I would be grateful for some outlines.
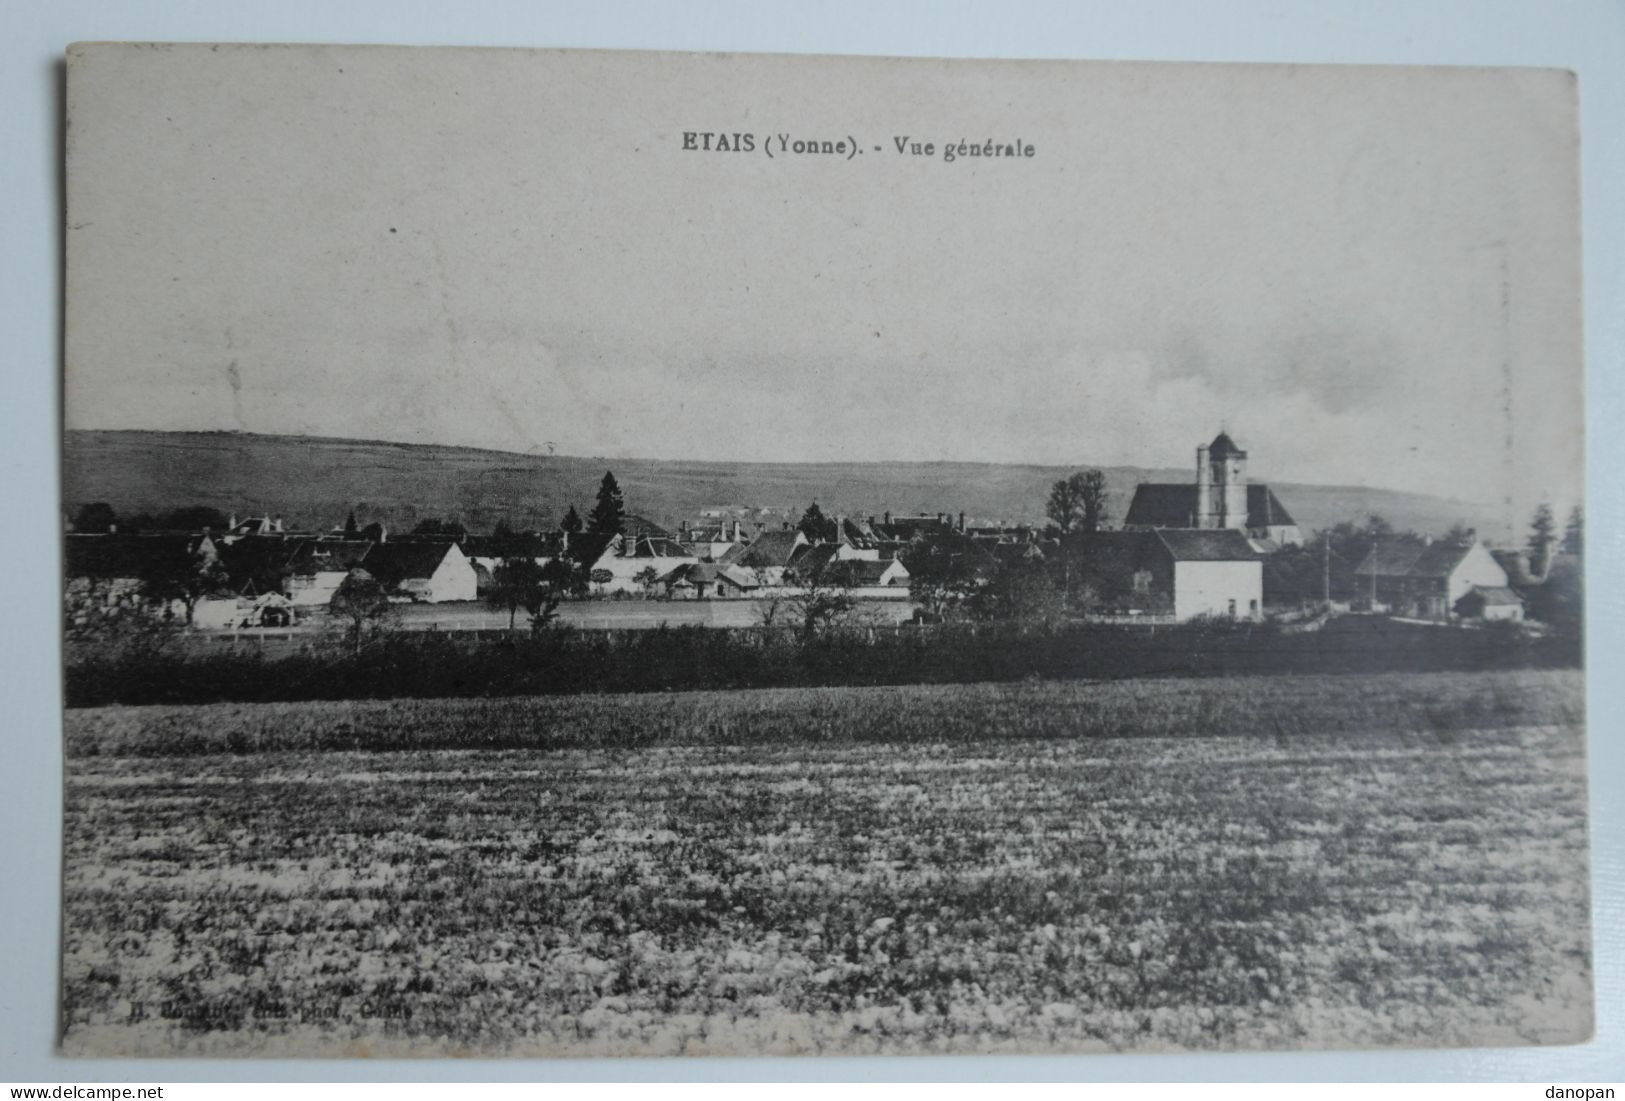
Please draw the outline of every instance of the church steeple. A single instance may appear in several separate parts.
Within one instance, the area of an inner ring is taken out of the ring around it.
[[[1226,528],[1245,529],[1247,524],[1247,491],[1244,471],[1247,454],[1237,446],[1227,432],[1222,429],[1210,444],[1197,448],[1197,509],[1196,526],[1203,528]]]

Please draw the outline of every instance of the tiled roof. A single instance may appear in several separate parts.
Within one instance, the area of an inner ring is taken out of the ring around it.
[[[489,535],[470,535],[459,542],[464,552],[469,557],[550,557],[558,555],[561,533],[553,532],[513,533],[500,537]]]
[[[647,518],[636,514],[626,514],[623,519],[621,531],[628,539],[645,536],[649,536],[657,538],[670,539],[674,537],[672,532],[662,526]]]
[[[1273,526],[1296,526],[1296,522],[1267,485],[1263,484],[1249,484],[1247,488],[1248,528],[1261,528]]]
[[[830,584],[850,586],[879,586],[888,570],[900,569],[899,565],[891,561],[857,560],[837,560],[827,564],[820,579]],[[900,574],[906,578],[906,570]]]
[[[805,580],[818,580],[839,552],[839,545],[831,543],[799,546],[791,556],[786,570]]]
[[[616,533],[590,532],[570,534],[563,556],[579,564],[590,566],[599,560],[617,538]]]
[[[1154,533],[1177,561],[1256,561],[1259,557],[1243,533],[1234,529],[1160,529]]]
[[[1435,578],[1449,577],[1459,565],[1475,544],[1471,542],[1438,541],[1428,544],[1412,539],[1386,539],[1378,542],[1355,570],[1360,576]]]
[[[1125,527],[1152,527],[1193,528],[1197,521],[1197,488],[1194,483],[1139,483],[1124,520]]]
[[[751,568],[787,567],[798,545],[799,530],[791,529],[765,532],[759,536],[734,559],[732,550],[723,557],[724,562]]]
[[[381,581],[392,585],[408,579],[423,579],[431,577],[451,551],[454,544],[421,542],[385,542],[374,545],[364,560],[366,569]]]
[[[739,568],[712,563],[690,562],[677,567],[664,579],[669,583],[677,583],[714,584],[722,579],[741,588],[755,588],[759,585],[746,571]]]
[[[630,540],[632,546],[623,552],[627,557],[644,558],[669,557],[692,557],[690,550],[674,539],[655,536],[640,536]]]
[[[1456,568],[1471,549],[1474,544],[1437,541],[1424,547],[1409,572],[1412,577],[1432,577],[1439,578],[1448,577]]]
[[[1407,576],[1425,548],[1421,542],[1413,540],[1386,539],[1378,541],[1355,569],[1355,573],[1361,576],[1381,576],[1390,577]]]
[[[356,540],[305,539],[292,542],[287,562],[297,573],[344,572],[362,564],[377,546],[388,545]],[[440,548],[443,553],[445,545],[441,543]]]

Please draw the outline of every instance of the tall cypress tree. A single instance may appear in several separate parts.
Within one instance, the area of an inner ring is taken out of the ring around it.
[[[596,503],[587,520],[588,530],[597,533],[619,533],[623,531],[626,515],[622,493],[612,473],[607,471],[598,490]]]
[[[571,504],[561,523],[561,529],[568,533],[579,533],[583,528],[583,522],[574,505]]]
[[[1553,512],[1549,504],[1542,503],[1537,507],[1530,524],[1530,535],[1527,543],[1531,572],[1538,578],[1544,578],[1556,540],[1556,524]]]
[[[356,540],[359,536],[359,529],[354,511],[350,510],[344,528],[344,537],[348,540]]]
[[[1566,554],[1579,555],[1583,554],[1584,532],[1584,522],[1583,511],[1580,506],[1574,506],[1570,512],[1561,546],[1562,552]]]

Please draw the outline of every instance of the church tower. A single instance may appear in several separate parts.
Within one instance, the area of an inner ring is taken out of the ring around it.
[[[1248,517],[1247,492],[1245,473],[1246,452],[1238,448],[1226,432],[1221,431],[1210,444],[1197,448],[1197,527],[1213,529],[1231,528],[1246,530]]]

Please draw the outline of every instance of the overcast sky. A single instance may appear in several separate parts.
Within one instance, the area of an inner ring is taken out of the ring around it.
[[[1579,499],[1582,418],[1574,89],[1566,74],[1537,71],[909,61],[404,49],[90,47],[70,63],[68,428],[241,429],[615,456],[775,461],[885,459],[1185,466],[1222,424],[1249,452],[1255,477],[1396,487],[1500,503]],[[858,139],[859,157],[766,157],[778,135]],[[992,139],[1033,145],[1032,158],[943,161],[943,143]],[[684,151],[684,130],[753,133],[752,153]],[[898,156],[898,135],[937,146],[931,158]]]

